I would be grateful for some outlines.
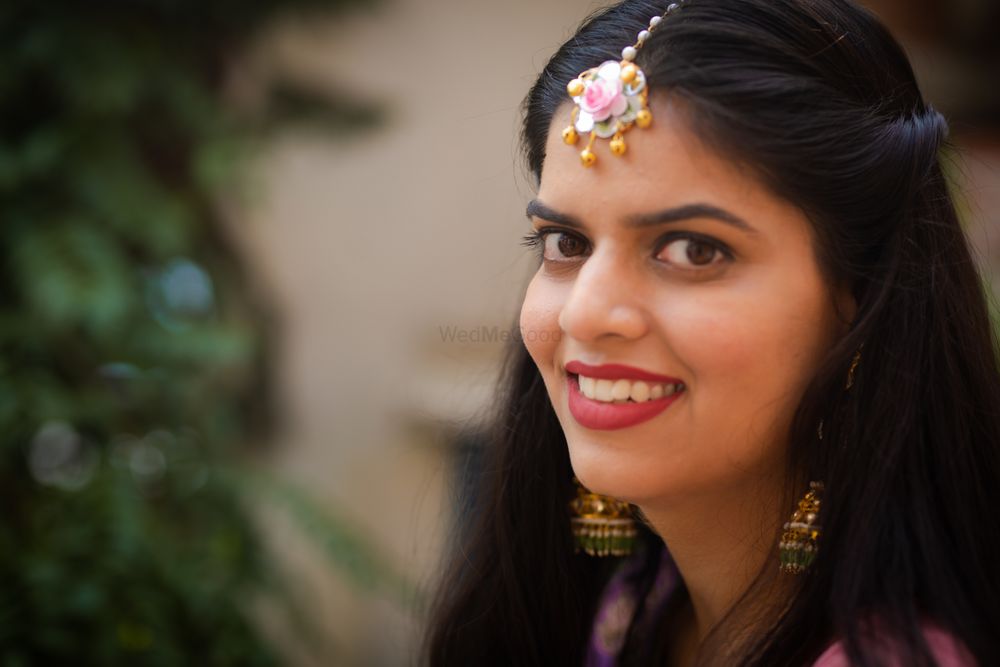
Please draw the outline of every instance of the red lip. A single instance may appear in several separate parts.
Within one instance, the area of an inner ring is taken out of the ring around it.
[[[568,373],[600,379],[620,379],[641,380],[651,382],[681,384],[682,380],[667,376],[656,374],[631,366],[619,364],[605,364],[598,366],[593,366],[574,360],[566,364],[565,369]]]
[[[578,375],[567,375],[566,385],[568,392],[568,408],[575,420],[584,427],[596,430],[614,430],[626,428],[652,419],[664,411],[675,401],[684,395],[687,391],[680,391],[668,396],[639,403],[607,403],[589,399],[580,392]]]

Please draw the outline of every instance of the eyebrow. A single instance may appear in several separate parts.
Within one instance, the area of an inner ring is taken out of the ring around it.
[[[709,218],[718,220],[752,234],[758,234],[757,230],[740,217],[726,210],[710,204],[702,203],[691,203],[650,213],[646,213],[629,216],[626,220],[627,226],[639,228],[699,218]],[[530,218],[535,217],[581,230],[586,226],[574,216],[556,211],[536,198],[527,204],[526,217]]]

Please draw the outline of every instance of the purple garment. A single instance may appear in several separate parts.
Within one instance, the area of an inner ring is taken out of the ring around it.
[[[642,550],[622,561],[604,589],[596,613],[584,663],[585,667],[614,667],[623,648],[626,635],[633,618],[640,624],[657,617],[659,611],[668,601],[680,582],[680,576],[675,564],[668,551],[664,547],[654,583],[644,599],[639,601],[638,580],[646,556]]]
[[[667,549],[663,548],[655,582],[639,606],[638,580],[646,556],[642,550],[621,562],[604,589],[595,616],[583,667],[614,667],[618,662],[630,624],[635,616],[636,624],[644,624],[659,616],[659,611],[667,604],[682,582],[677,568]],[[977,667],[976,661],[961,642],[929,620],[924,620],[923,627],[925,636],[936,659],[944,667]],[[842,643],[838,640],[827,647],[812,667],[849,667]],[[899,665],[898,658],[889,651],[889,657],[893,666]]]
[[[926,641],[939,667],[977,667],[978,663],[962,641],[926,617],[920,624]],[[851,667],[842,641],[838,640],[827,648],[812,667]],[[882,652],[880,657],[893,667],[901,667],[901,659],[889,644],[880,647]]]

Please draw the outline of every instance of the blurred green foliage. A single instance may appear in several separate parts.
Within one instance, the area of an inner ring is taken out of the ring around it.
[[[250,621],[246,610],[257,593],[277,583],[248,508],[246,483],[234,483],[235,465],[250,439],[258,440],[271,419],[268,370],[272,318],[253,290],[253,276],[227,242],[213,202],[220,191],[238,184],[240,160],[260,133],[302,118],[334,125],[376,118],[359,101],[328,103],[320,94],[277,80],[255,109],[240,109],[225,94],[228,67],[282,11],[340,11],[361,0],[100,0],[93,2],[15,0],[0,7],[0,387],[0,665],[125,664],[274,664],[277,656]],[[357,564],[359,538],[349,537],[331,557]],[[369,570],[352,574],[367,586],[377,559],[363,558]]]

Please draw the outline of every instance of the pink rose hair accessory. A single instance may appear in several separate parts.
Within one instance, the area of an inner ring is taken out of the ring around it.
[[[664,18],[679,9],[680,4],[674,3],[669,5],[665,13],[650,19],[648,28],[641,30],[634,45],[624,47],[621,61],[608,60],[598,66],[586,70],[568,83],[567,90],[576,105],[572,111],[570,125],[563,130],[562,135],[564,142],[569,145],[577,144],[581,134],[589,134],[589,141],[580,154],[582,164],[586,167],[592,166],[598,161],[593,149],[594,138],[611,138],[610,145],[611,152],[617,156],[625,155],[626,149],[623,134],[634,125],[644,128],[650,127],[652,115],[648,107],[648,91],[645,74],[634,62],[638,50]]]

